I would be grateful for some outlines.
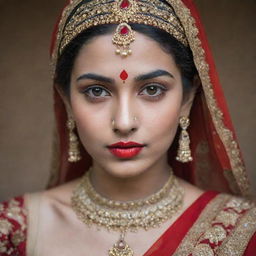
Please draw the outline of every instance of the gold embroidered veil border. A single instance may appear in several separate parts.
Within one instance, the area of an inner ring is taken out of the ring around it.
[[[186,35],[189,42],[189,45],[193,53],[195,65],[196,65],[201,81],[205,95],[207,105],[210,111],[213,123],[218,134],[225,148],[229,158],[233,174],[236,182],[239,188],[242,195],[248,195],[250,192],[250,186],[248,178],[238,145],[231,130],[226,127],[223,120],[223,113],[219,107],[214,93],[213,86],[209,73],[209,66],[206,61],[205,51],[202,46],[200,39],[198,38],[199,34],[199,31],[196,25],[196,21],[192,16],[190,11],[184,4],[181,0],[166,0],[174,9],[182,24],[185,30]],[[230,187],[234,186],[230,183]]]
[[[209,65],[206,59],[206,54],[201,42],[199,29],[197,28],[195,19],[192,15],[189,8],[185,4],[186,1],[191,3],[191,1],[184,0],[184,2],[180,0],[166,0],[171,5],[180,21],[185,31],[185,33],[194,57],[194,61],[200,77],[206,101],[214,127],[224,147],[228,157],[232,171],[226,176],[228,184],[234,181],[237,184],[230,184],[230,187],[238,187],[239,189],[238,194],[247,195],[250,193],[250,187],[249,182],[245,168],[238,145],[233,134],[232,129],[226,126],[223,119],[224,115],[223,111],[220,109],[213,87],[212,81],[210,75]],[[74,0],[64,9],[58,27],[55,45],[54,46],[52,55],[53,67],[56,64],[57,54],[63,31],[67,20],[73,10],[81,0]],[[55,162],[60,158],[55,156],[53,163],[53,172],[59,172],[58,163]],[[56,177],[60,174],[53,174],[52,177]],[[50,181],[50,185],[55,183]]]

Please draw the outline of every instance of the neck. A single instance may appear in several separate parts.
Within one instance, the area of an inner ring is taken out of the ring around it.
[[[135,200],[142,199],[151,195],[157,192],[164,186],[168,179],[170,175],[170,168],[167,163],[167,161],[162,161],[144,170],[140,174],[129,177],[118,177],[113,175],[107,170],[95,164],[93,166],[93,170],[91,174],[91,181],[93,186],[97,192],[103,196],[112,200],[123,201],[130,201]]]

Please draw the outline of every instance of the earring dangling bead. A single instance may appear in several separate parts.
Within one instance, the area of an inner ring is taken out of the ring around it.
[[[189,146],[190,142],[189,134],[188,134],[187,130],[188,126],[189,128],[190,122],[189,118],[185,117],[181,117],[179,122],[180,124],[181,130],[182,128],[179,140],[179,147],[177,155],[176,160],[183,163],[191,162],[193,159],[191,155],[191,151]]]
[[[70,119],[67,122],[67,127],[69,131],[69,146],[68,157],[68,161],[72,163],[77,162],[82,159],[81,158],[81,157],[79,149],[79,144],[78,139],[75,133],[74,134],[75,124],[74,120]]]

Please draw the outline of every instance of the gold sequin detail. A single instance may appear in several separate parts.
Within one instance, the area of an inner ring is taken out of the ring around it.
[[[18,246],[21,242],[25,241],[25,239],[24,232],[21,230],[17,230],[13,235],[11,241],[12,239],[12,244],[13,242],[14,246]]]
[[[214,253],[210,246],[207,244],[201,244],[197,245],[193,251],[192,256],[214,256]]]
[[[205,233],[202,238],[202,240],[206,239],[210,241],[210,243],[218,244],[219,242],[224,240],[226,238],[227,234],[226,230],[221,226],[217,225],[215,226],[214,226],[207,231]]]
[[[2,234],[6,235],[10,232],[12,228],[12,224],[8,221],[4,219],[5,220],[0,220],[0,234]]]
[[[221,223],[226,227],[230,226],[230,225],[234,226],[236,223],[239,217],[239,214],[235,213],[236,212],[221,211],[213,222],[214,223]]]
[[[0,204],[0,253],[4,253],[8,255],[18,255],[17,249],[18,245],[26,239],[25,235],[26,231],[26,210],[20,206],[20,202],[19,201],[15,199],[11,199],[10,201],[4,204]],[[12,223],[12,221],[16,222],[19,226],[17,230],[15,230],[16,228]]]
[[[227,255],[242,256],[250,239],[256,230],[256,209],[254,204],[244,199],[223,194],[220,194],[207,205],[197,220],[187,234],[174,254],[174,256],[188,256],[191,254],[194,256],[215,255],[222,256]]]

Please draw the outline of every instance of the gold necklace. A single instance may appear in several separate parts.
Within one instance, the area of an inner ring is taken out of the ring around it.
[[[109,251],[109,256],[132,256],[134,255],[133,251],[125,241],[125,235],[127,231],[135,232],[139,229],[147,230],[150,228],[155,228],[160,226],[164,222],[171,218],[181,207],[183,203],[184,192],[173,172],[170,169],[170,176],[163,188],[156,193],[144,199],[124,202],[111,200],[103,197],[95,191],[90,181],[91,168],[82,178],[80,182],[73,192],[73,195],[71,199],[73,209],[80,220],[88,226],[94,225],[114,231],[120,232],[120,238]]]

